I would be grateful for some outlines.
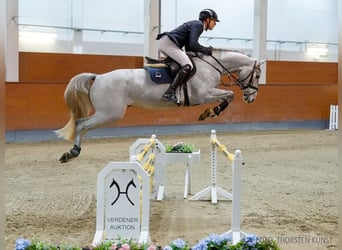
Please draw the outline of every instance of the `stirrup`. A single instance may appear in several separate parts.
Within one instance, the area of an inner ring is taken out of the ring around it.
[[[165,93],[161,99],[162,100],[168,102],[172,102],[176,104],[178,104],[178,100],[175,94],[173,93]]]

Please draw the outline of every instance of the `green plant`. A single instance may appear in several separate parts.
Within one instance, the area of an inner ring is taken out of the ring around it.
[[[188,144],[181,142],[177,142],[177,143],[173,145],[167,144],[166,147],[166,153],[191,153],[193,152],[195,148],[193,144]]]

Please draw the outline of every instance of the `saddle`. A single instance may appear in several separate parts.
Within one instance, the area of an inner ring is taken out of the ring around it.
[[[144,56],[145,60],[144,69],[148,71],[151,79],[154,82],[158,84],[168,84],[172,83],[174,78],[180,69],[181,67],[178,63],[171,58],[170,57],[166,57],[161,59],[154,59],[147,56]],[[188,80],[195,74],[196,70],[195,65],[193,62],[192,57],[196,56],[196,54],[189,52],[187,54],[192,62],[193,64],[193,69],[186,80],[183,84],[185,85],[186,81]]]
[[[145,56],[145,62],[144,69],[148,71],[152,81],[158,84],[171,84],[181,67],[178,63],[171,58],[167,57],[162,59],[155,59]],[[183,89],[184,97],[184,106],[190,106],[190,102],[187,87],[187,81],[196,73],[196,68],[192,58],[193,57],[198,55],[191,53],[187,52],[188,55],[193,64],[193,68],[189,75],[185,80],[180,86],[181,89]]]
[[[168,84],[172,83],[174,78],[180,69],[180,65],[169,57],[168,57],[161,59],[155,59],[145,56],[145,62],[144,69],[148,71],[151,79],[154,82],[158,84]]]

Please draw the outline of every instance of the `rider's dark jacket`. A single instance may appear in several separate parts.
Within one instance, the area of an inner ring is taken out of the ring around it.
[[[179,26],[175,29],[171,31],[162,33],[157,36],[157,40],[159,40],[162,36],[167,35],[181,50],[184,46],[186,51],[200,52],[211,55],[212,51],[212,47],[207,47],[200,45],[198,41],[200,36],[203,32],[203,25],[202,21],[198,20],[192,20],[194,21],[190,21],[186,22]]]

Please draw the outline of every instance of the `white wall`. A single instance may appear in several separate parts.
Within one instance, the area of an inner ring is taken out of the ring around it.
[[[29,43],[26,38],[20,38],[19,43],[19,50],[23,51],[74,52],[97,54],[143,55],[144,27],[144,1],[140,0],[115,1],[109,0],[61,0],[57,1],[51,0],[19,0],[19,22],[21,31],[26,30],[37,31],[42,30],[48,33],[52,31],[57,34],[56,39],[44,42],[44,39],[40,39],[40,43],[34,42]],[[267,39],[268,59],[285,60],[304,60],[337,61],[337,0],[268,0],[268,18]],[[253,48],[253,22],[254,0],[209,0],[161,0],[161,31],[169,30],[188,20],[197,19],[199,11],[205,8],[215,9],[221,21],[213,31],[203,32],[201,41],[202,45],[211,45],[215,47],[220,47],[238,49],[249,51]],[[321,43],[328,48],[328,55],[315,58],[306,52],[307,48],[312,43]],[[74,30],[77,29],[86,29],[82,33],[82,50],[74,50]],[[24,24],[55,26],[51,29],[39,27],[25,26]],[[129,31],[127,33],[119,31]]]

